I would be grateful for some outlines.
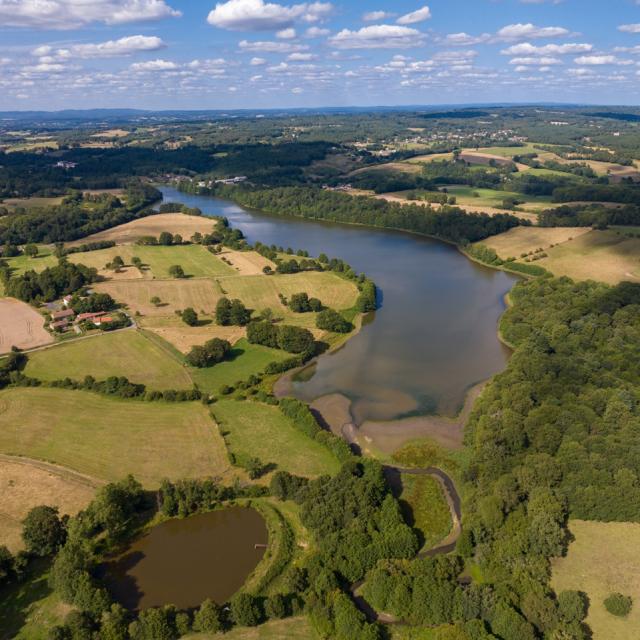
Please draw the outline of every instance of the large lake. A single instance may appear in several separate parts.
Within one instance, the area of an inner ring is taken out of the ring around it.
[[[270,215],[245,209],[229,202],[212,197],[185,194],[168,187],[162,189],[165,201],[181,202],[192,207],[198,207],[207,215],[226,216],[233,227],[241,229],[249,241],[308,250],[313,257],[323,253],[344,260],[373,279],[381,290],[381,308],[376,312],[374,321],[369,323],[339,351],[321,357],[310,380],[294,382],[294,394],[307,402],[328,394],[342,393],[352,401],[352,413],[358,425],[366,420],[389,420],[410,415],[433,413],[452,415],[459,410],[470,387],[502,370],[510,353],[497,339],[498,320],[505,308],[504,297],[518,277],[477,265],[466,258],[453,246],[413,234]]]

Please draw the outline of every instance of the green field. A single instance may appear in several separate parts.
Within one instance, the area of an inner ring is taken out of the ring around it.
[[[246,458],[257,457],[264,463],[271,463],[294,474],[311,477],[338,472],[339,464],[335,457],[324,447],[309,438],[301,432],[275,407],[254,402],[240,402],[232,400],[223,400],[213,405],[213,414],[223,433],[228,446],[235,455]]]
[[[402,474],[402,492],[399,498],[405,512],[407,521],[422,534],[424,548],[430,548],[435,546],[449,534],[452,526],[450,511],[440,484],[435,478],[428,476],[422,476]]]
[[[59,380],[68,377],[81,381],[87,374],[99,380],[112,376],[125,376],[132,382],[145,384],[149,388],[154,390],[175,389],[188,389],[194,386],[186,368],[159,346],[137,331],[132,330],[114,333],[110,333],[57,346],[30,354],[25,374],[43,380]]]
[[[100,269],[104,269],[105,265],[113,260],[114,256],[120,256],[126,264],[130,266],[133,256],[139,257],[143,264],[143,272],[151,275],[156,278],[169,278],[169,268],[173,265],[180,265],[188,277],[210,277],[236,275],[236,271],[210,252],[204,247],[200,245],[189,245],[173,246],[121,245],[112,248],[74,254],[69,257],[73,262]]]
[[[530,196],[515,192],[497,190],[491,189],[477,188],[459,185],[448,185],[446,188],[449,194],[455,196],[459,205],[463,205],[494,207],[500,207],[505,199],[514,199],[525,204],[518,205],[523,208],[539,210],[546,208],[551,201],[551,198],[546,196]]]
[[[39,245],[39,255],[34,258],[22,255],[7,259],[9,265],[13,271],[11,275],[20,275],[27,271],[32,270],[39,272],[47,268],[57,265],[58,259],[53,255],[48,247]]]
[[[200,403],[168,403],[113,399],[89,392],[41,388],[18,388],[0,392],[0,452],[53,462],[103,480],[116,481],[131,473],[147,486],[157,486],[163,478],[189,478],[223,474],[229,470],[224,445],[206,408]]]
[[[511,158],[517,155],[524,155],[534,153],[540,153],[540,150],[536,149],[533,144],[529,143],[522,146],[513,146],[503,147],[499,146],[482,148],[477,149],[478,153],[482,153],[494,155],[506,158]],[[475,149],[465,149],[465,151],[473,152],[476,151]]]
[[[233,385],[239,381],[245,381],[252,375],[256,375],[264,371],[265,367],[272,362],[285,360],[292,356],[284,351],[251,344],[245,339],[241,339],[233,347],[231,360],[220,363],[212,367],[200,369],[192,368],[188,370],[200,390],[218,394],[221,386],[226,385]]]

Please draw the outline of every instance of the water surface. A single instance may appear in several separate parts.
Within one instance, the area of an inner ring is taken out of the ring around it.
[[[241,229],[249,241],[307,250],[315,257],[321,253],[344,259],[358,271],[366,273],[380,287],[382,307],[375,313],[375,321],[368,324],[338,352],[321,357],[310,373],[294,383],[294,394],[307,402],[330,393],[342,393],[352,401],[352,412],[358,424],[368,420],[388,420],[409,415],[431,413],[454,414],[460,409],[468,388],[505,368],[509,352],[499,341],[496,334],[498,321],[505,307],[504,296],[517,280],[516,276],[493,270],[469,261],[453,246],[413,234],[270,215],[245,209],[227,201],[211,197],[184,194],[172,188],[162,188],[165,201],[181,202],[201,209],[207,215],[226,215],[232,226]]]
[[[183,609],[197,607],[207,598],[222,604],[238,591],[265,553],[264,548],[255,548],[256,544],[267,545],[268,533],[264,519],[256,510],[248,508],[233,507],[181,519],[169,520],[151,529],[147,534],[135,541],[119,558],[103,567],[105,583],[114,598],[129,610],[138,610],[171,604]]]

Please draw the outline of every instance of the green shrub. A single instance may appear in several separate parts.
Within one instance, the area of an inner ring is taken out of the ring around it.
[[[605,607],[610,614],[619,617],[624,617],[628,615],[632,609],[633,601],[631,597],[618,593],[611,593],[604,601]]]

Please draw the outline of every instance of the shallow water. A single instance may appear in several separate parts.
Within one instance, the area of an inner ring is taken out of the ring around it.
[[[352,412],[356,422],[393,419],[409,415],[431,413],[454,414],[459,410],[470,387],[505,368],[509,352],[497,339],[498,320],[505,308],[504,296],[519,278],[472,263],[453,246],[413,234],[270,215],[245,209],[227,201],[209,197],[185,194],[171,188],[162,188],[165,200],[199,207],[207,215],[226,215],[232,226],[241,229],[249,241],[308,250],[314,257],[323,252],[332,257],[341,258],[373,279],[380,289],[382,306],[375,314],[375,321],[368,324],[339,351],[321,357],[311,372],[293,383],[295,396],[307,401],[332,393],[342,393],[352,400]]]
[[[268,533],[264,519],[256,510],[248,508],[234,507],[181,519],[169,520],[153,528],[145,535],[132,543],[121,556],[103,567],[105,584],[115,599],[128,609],[135,610],[171,604],[183,609],[199,606],[207,598],[221,604],[227,601],[244,583],[264,555],[265,548],[254,548],[256,544],[265,545],[268,541]]]

